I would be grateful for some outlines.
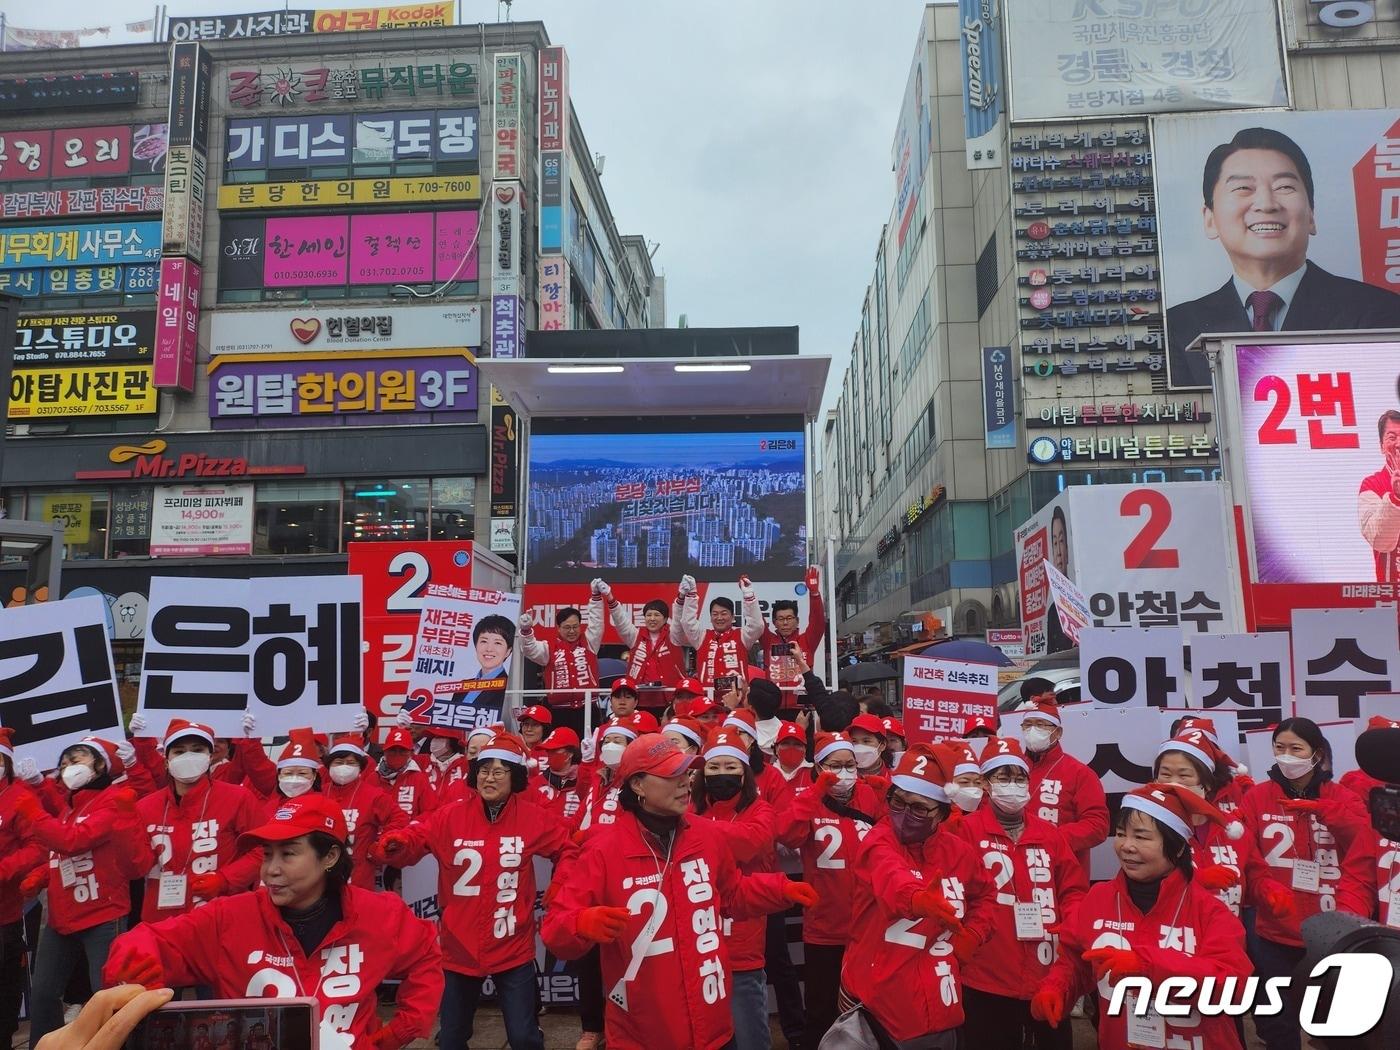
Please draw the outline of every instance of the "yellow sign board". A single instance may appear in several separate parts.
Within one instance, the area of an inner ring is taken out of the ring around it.
[[[219,188],[218,207],[222,210],[257,209],[335,205],[473,201],[481,199],[481,178],[477,175],[439,176],[328,180],[269,183],[224,184]]]
[[[9,420],[27,420],[51,417],[150,415],[157,411],[157,392],[153,382],[153,365],[134,363],[105,366],[63,366],[16,369],[12,376],[8,414]]]
[[[64,544],[86,544],[90,540],[92,494],[68,493],[48,494],[43,501],[42,521],[59,522],[64,528]]]

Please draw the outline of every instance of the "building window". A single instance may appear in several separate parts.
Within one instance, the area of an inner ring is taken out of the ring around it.
[[[996,234],[992,233],[988,240],[976,263],[976,281],[978,312],[979,319],[990,306],[995,297],[998,287],[998,264],[996,246]]]
[[[436,478],[431,481],[431,539],[468,540],[474,537],[474,491],[475,479],[468,477],[453,478]]]
[[[327,554],[338,552],[341,489],[338,482],[289,481],[258,483],[255,492],[255,517],[253,551],[255,555]]]
[[[428,539],[429,485],[425,478],[357,481],[346,482],[344,487],[342,533],[345,542]]]
[[[65,532],[64,558],[68,560],[84,560],[103,559],[106,555],[109,509],[109,492],[105,489],[74,489],[56,492],[47,492],[31,502],[31,512],[36,520],[62,522]]]

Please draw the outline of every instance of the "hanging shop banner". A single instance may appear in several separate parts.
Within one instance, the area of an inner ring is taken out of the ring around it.
[[[1295,609],[1291,627],[1295,713],[1319,722],[1360,717],[1360,699],[1363,695],[1395,692],[1400,681],[1400,644],[1397,640],[1395,608],[1380,606],[1366,609]]]
[[[195,379],[202,275],[202,269],[198,264],[181,256],[166,256],[161,262],[158,298],[154,379],[157,387],[192,392]]]
[[[17,191],[0,194],[0,218],[10,219],[53,218],[96,215],[152,213],[161,211],[164,203],[164,186],[108,186],[83,189]]]
[[[491,482],[491,518],[508,518],[514,520],[517,514],[518,484],[518,418],[515,409],[503,400],[494,386],[491,389],[491,439],[490,460]]]
[[[228,170],[258,170],[316,165],[383,164],[405,161],[470,161],[478,159],[478,110],[474,108],[358,114],[320,114],[304,116],[284,116],[262,119],[235,119],[228,121],[225,163]]]
[[[196,42],[176,43],[172,49],[171,84],[169,103],[169,143],[170,147],[189,146],[201,153],[207,152],[209,110],[212,85],[212,55]]]
[[[205,153],[188,146],[172,146],[167,160],[162,228],[162,249],[166,256],[186,256],[196,260],[202,256],[205,207],[206,167]]]
[[[907,738],[909,742],[936,743],[951,738],[961,738],[967,719],[980,716],[996,718],[996,698],[998,690],[998,671],[995,666],[912,656],[904,658],[903,692]]]
[[[150,364],[126,364],[109,366],[38,367],[17,369],[12,373],[8,415],[11,422],[25,422],[49,418],[152,415],[157,411],[157,395]]]
[[[107,634],[108,609],[103,598],[92,595],[0,609],[0,724],[14,731],[15,760],[33,758],[41,770],[54,768],[63,749],[94,733],[122,740],[121,707]]]
[[[480,200],[482,183],[478,175],[324,180],[269,183],[225,184],[219,187],[218,206],[221,210],[296,208],[328,205],[456,202]]]
[[[1186,707],[1187,677],[1184,667],[1183,639],[1180,630],[1159,628],[1123,628],[1085,627],[1080,639],[1081,688],[1083,697],[1100,704],[1124,707]]]
[[[982,379],[984,399],[984,421],[986,448],[1016,448],[1014,380],[1011,348],[1004,346],[983,347],[982,360]]]
[[[477,409],[477,372],[472,355],[464,349],[422,349],[346,355],[335,353],[224,355],[213,358],[209,365],[209,413],[216,426],[243,426],[246,419],[287,420],[285,425],[308,426],[341,425],[357,419],[363,423],[421,422],[438,415],[456,422],[474,421]]]
[[[91,534],[91,513],[92,495],[88,493],[48,493],[43,496],[40,520],[61,525],[63,529],[63,543],[68,544],[88,544]]]
[[[525,341],[524,304],[519,295],[493,295],[491,301],[492,316],[491,323],[491,356],[495,358],[516,358],[522,355]]]
[[[284,352],[302,347],[312,350],[388,350],[407,346],[427,348],[479,348],[483,339],[482,307],[475,303],[446,306],[379,306],[356,310],[340,305],[310,303],[291,310],[220,310],[211,315],[210,354]]]
[[[154,341],[155,315],[147,309],[123,309],[105,312],[31,315],[17,318],[13,362],[17,366],[102,363],[150,360]]]
[[[1289,103],[1283,68],[1277,0],[1201,0],[1188,4],[1144,4],[1131,0],[1020,0],[1008,6],[1011,101],[1012,120],[1026,121],[1242,108],[1286,107]]]
[[[454,60],[456,56],[421,55],[417,64],[355,68],[348,66],[326,67],[273,66],[269,69],[231,69],[228,73],[227,101],[230,107],[252,109],[266,106],[281,109],[308,104],[352,102],[361,99],[369,102],[402,101],[410,103],[427,96],[466,100],[477,96],[477,69],[472,63]]]
[[[249,483],[224,486],[160,486],[155,490],[151,529],[150,556],[247,555],[252,553],[254,510],[254,486]]]
[[[1002,42],[1000,0],[959,0],[959,9],[963,86],[963,105],[968,169],[998,168],[1002,165],[1001,144],[1004,105]]]
[[[517,182],[508,182],[495,186],[489,206],[491,252],[493,261],[492,294],[520,295],[524,271],[523,213],[524,193],[522,185]]]
[[[539,315],[538,326],[541,331],[564,330],[570,328],[569,299],[569,262],[564,256],[540,257],[537,262],[539,273],[539,288],[538,305]]]
[[[172,717],[184,717],[209,725],[219,737],[242,737],[243,712],[254,714],[257,734],[280,735],[295,727],[311,725],[326,733],[350,730],[360,705],[361,597],[358,576],[301,576],[242,579],[152,577],[138,706],[153,736],[162,737]]]
[[[1294,714],[1293,694],[1291,686],[1290,639],[1286,631],[1243,634],[1203,634],[1190,638],[1191,705],[1213,717],[1216,711],[1233,711],[1244,729],[1275,725]]]
[[[570,102],[568,88],[568,65],[565,49],[561,47],[541,48],[538,54],[538,138],[540,154],[539,247],[540,253],[562,253],[564,249],[564,234],[569,197],[568,154]]]
[[[405,707],[415,724],[472,731],[501,721],[521,600],[519,595],[443,584],[429,584],[418,627]]]
[[[0,270],[0,291],[22,297],[117,292],[145,294],[157,291],[159,265],[149,264],[130,265],[58,267],[42,269],[16,270]]]
[[[521,159],[523,148],[521,137],[523,113],[522,103],[523,67],[522,54],[518,52],[504,52],[493,55],[492,114],[494,180],[518,180],[522,178]]]
[[[49,226],[0,227],[0,269],[60,266],[74,264],[102,264],[158,261],[161,253],[161,224],[158,220]]]
[[[69,108],[116,107],[137,108],[139,92],[139,74],[135,72],[114,72],[0,80],[0,112],[8,113]]]
[[[170,41],[233,39],[386,29],[421,28],[454,25],[454,6],[449,1],[407,4],[393,7],[341,9],[283,9],[253,13],[194,17],[172,17],[167,20],[166,37]]]
[[[163,167],[166,150],[167,124],[109,125],[60,129],[8,130],[0,133],[0,182],[115,176],[159,171]]]

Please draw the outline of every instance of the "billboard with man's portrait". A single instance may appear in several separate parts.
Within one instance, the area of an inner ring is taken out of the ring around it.
[[[1189,343],[1206,333],[1379,329],[1400,327],[1400,267],[1390,255],[1400,221],[1400,109],[1343,112],[1277,112],[1158,118],[1154,121],[1154,150],[1170,385],[1175,389],[1209,388],[1211,372],[1203,354],[1187,354]]]

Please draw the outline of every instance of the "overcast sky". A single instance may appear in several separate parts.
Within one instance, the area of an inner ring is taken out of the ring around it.
[[[691,326],[800,325],[802,351],[834,357],[825,405],[834,406],[882,226],[895,196],[890,154],[900,102],[919,31],[920,0],[704,0],[515,0],[512,20],[540,20],[570,55],[571,95],[591,149],[606,156],[603,183],[620,229],[661,243],[654,260],[667,277],[668,325],[685,313]],[[150,18],[154,5],[140,0],[2,0],[10,23],[29,28],[69,29]],[[276,8],[267,0],[169,0],[171,15],[232,13]],[[495,0],[461,0],[461,22],[495,21]]]

